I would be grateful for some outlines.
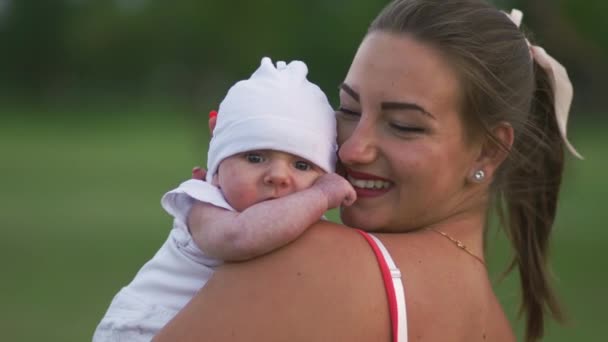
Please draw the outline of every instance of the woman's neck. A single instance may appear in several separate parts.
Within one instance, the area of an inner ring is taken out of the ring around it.
[[[482,258],[484,249],[483,242],[484,241],[483,234],[485,228],[487,216],[487,207],[485,206],[477,206],[468,210],[456,213],[450,216],[423,228],[430,229],[441,232],[465,245],[472,253]]]

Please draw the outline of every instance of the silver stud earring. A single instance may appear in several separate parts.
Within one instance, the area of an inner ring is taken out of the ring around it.
[[[482,170],[478,170],[474,173],[473,178],[476,182],[480,182],[484,180],[485,178],[485,172]]]

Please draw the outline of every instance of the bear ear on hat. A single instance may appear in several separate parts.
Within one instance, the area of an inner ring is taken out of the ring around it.
[[[263,57],[260,63],[260,65],[258,69],[251,75],[250,79],[261,78],[266,77],[274,73],[276,74],[276,69],[272,61],[269,57]]]
[[[289,70],[291,79],[297,80],[299,79],[305,81],[307,81],[306,76],[307,78],[308,70],[306,64],[301,61],[292,61],[287,67]]]
[[[286,62],[284,61],[277,61],[277,62],[276,66],[277,70],[281,70],[286,68],[287,66]]]
[[[268,65],[269,64],[270,66],[274,66],[272,62],[272,59],[270,57],[266,56],[262,57],[261,61],[261,65],[266,65],[264,64]]]
[[[284,61],[277,61],[276,66],[273,63],[269,57],[263,57],[261,61],[260,66],[252,75],[250,79],[267,77],[272,75],[276,77],[283,75],[287,75],[287,79],[294,80],[300,80],[307,81],[308,68],[304,62],[300,61],[293,61],[288,64]]]

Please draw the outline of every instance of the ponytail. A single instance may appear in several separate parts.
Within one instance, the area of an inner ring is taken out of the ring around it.
[[[505,183],[498,194],[504,205],[499,204],[498,211],[514,248],[514,257],[506,273],[518,266],[522,293],[522,300],[520,308],[520,315],[524,315],[526,323],[526,342],[538,341],[544,334],[545,313],[548,312],[557,322],[564,322],[563,314],[555,294],[550,284],[550,273],[547,266],[549,240],[556,214],[557,204],[564,163],[564,144],[560,135],[554,110],[553,92],[546,73],[536,62],[534,66],[536,85],[531,111],[526,127],[514,144],[512,153],[517,155],[516,162],[511,163],[509,170],[505,170]]]

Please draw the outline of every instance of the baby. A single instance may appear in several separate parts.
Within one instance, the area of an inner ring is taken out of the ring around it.
[[[144,265],[132,281],[117,294],[95,332],[93,341],[148,341],[203,287],[215,268],[224,261],[246,260],[269,252],[294,240],[329,209],[354,203],[356,192],[345,179],[333,173],[336,161],[336,125],[333,111],[322,91],[306,79],[308,70],[304,62],[294,61],[290,63],[278,62],[276,68],[269,58],[263,58],[260,66],[249,79],[238,82],[229,91],[220,105],[217,121],[209,147],[206,182],[190,179],[163,196],[162,205],[176,220],[167,240],[153,258]],[[188,227],[188,216],[193,203],[202,202],[203,210],[197,211],[196,224]]]

